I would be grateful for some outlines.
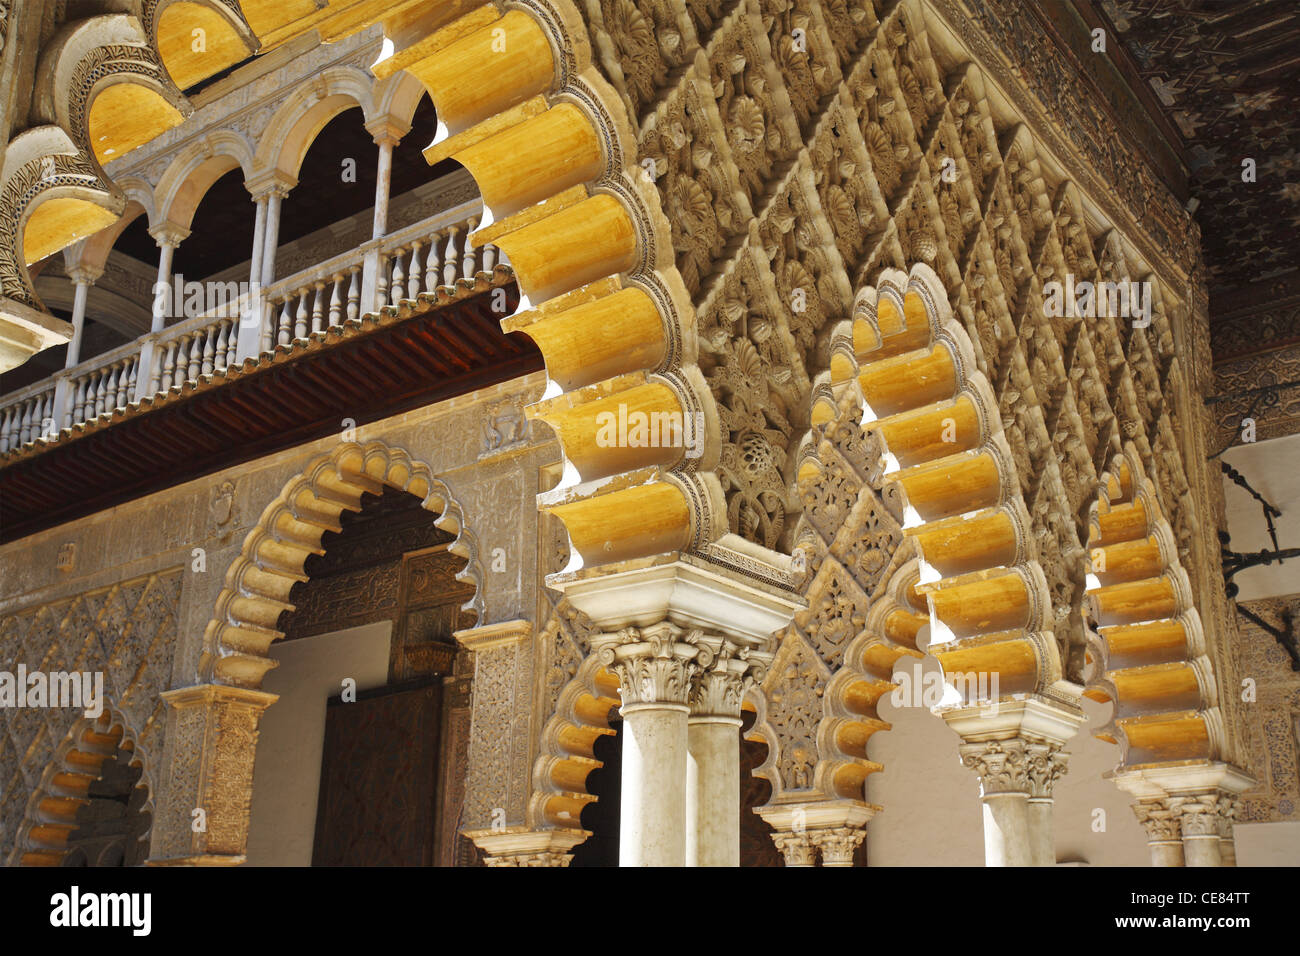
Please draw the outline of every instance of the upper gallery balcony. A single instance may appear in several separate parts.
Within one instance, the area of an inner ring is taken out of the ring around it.
[[[374,29],[345,41],[276,53],[247,62],[189,95],[195,113],[181,125],[104,167],[130,200],[120,221],[29,267],[38,294],[51,313],[73,323],[74,337],[0,376],[0,471],[5,488],[5,540],[152,488],[164,473],[174,480],[338,428],[345,417],[361,423],[542,367],[530,342],[502,334],[498,324],[519,299],[509,267],[491,244],[472,250],[467,239],[483,213],[477,189],[468,173],[452,161],[429,167],[422,154],[437,126],[432,105],[419,82],[404,73],[378,82],[364,68],[378,56],[380,33]],[[158,445],[183,447],[183,464],[159,461]],[[152,463],[131,466],[147,442]]]

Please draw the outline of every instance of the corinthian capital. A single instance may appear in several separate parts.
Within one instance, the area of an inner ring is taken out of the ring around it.
[[[1181,800],[1164,799],[1139,802],[1133,805],[1133,812],[1146,831],[1148,843],[1167,843],[1178,842],[1181,838],[1180,811]]]
[[[1220,833],[1220,820],[1221,802],[1218,794],[1205,794],[1189,799],[1179,807],[1181,818],[1181,829],[1183,837],[1218,837]]]
[[[744,694],[751,685],[762,680],[771,655],[759,653],[726,639],[715,641],[716,649],[705,650],[699,659],[701,666],[693,684],[690,702],[694,716],[718,716],[739,719]]]
[[[1027,773],[1030,785],[1030,799],[1051,799],[1055,782],[1066,772],[1069,756],[1057,745],[1042,743],[1027,746]]]
[[[963,765],[975,772],[980,778],[983,796],[1007,793],[1029,793],[1031,789],[1029,773],[1029,757],[1026,743],[1018,738],[983,742],[963,745],[959,748]]]
[[[702,642],[700,632],[682,628],[668,622],[662,622],[642,628],[632,627],[601,635],[592,641],[600,662],[620,679],[623,705],[646,704],[675,704],[686,705],[690,704],[693,680],[702,667],[712,661],[712,654]]]

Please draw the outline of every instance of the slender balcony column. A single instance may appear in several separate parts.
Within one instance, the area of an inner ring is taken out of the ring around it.
[[[373,224],[371,241],[367,246],[363,264],[360,310],[362,314],[374,310],[377,304],[380,260],[380,240],[387,234],[393,150],[402,137],[410,129],[409,125],[402,124],[390,117],[381,117],[367,124],[367,130],[371,133],[378,148]]]
[[[89,290],[101,273],[84,268],[68,270],[74,285],[74,301],[72,315],[74,334],[69,344],[64,368],[71,368],[79,363],[86,309]]]
[[[688,866],[740,866],[740,749],[741,705],[748,686],[762,680],[764,666],[771,656],[754,654],[725,639],[710,662],[699,657],[702,668],[692,688],[688,733],[686,862]]]
[[[278,247],[278,233],[283,199],[288,196],[290,187],[277,182],[267,193],[266,216],[263,232],[262,247],[262,258],[259,274],[259,281],[262,287],[268,287],[275,281],[275,258]]]
[[[174,251],[189,234],[189,230],[169,222],[163,222],[149,229],[150,234],[155,238],[160,251],[157,278],[153,289],[152,332],[161,332],[171,311],[174,295],[172,269]]]
[[[88,292],[102,271],[81,267],[73,267],[68,270],[69,276],[75,285],[72,318],[74,333],[69,343],[65,363],[65,369],[71,369],[79,363],[83,335]],[[71,414],[70,403],[73,397],[70,375],[60,375],[56,380],[53,410],[54,428],[58,430],[71,424]]]
[[[1166,799],[1143,801],[1133,804],[1134,813],[1146,832],[1152,867],[1180,867],[1185,865],[1180,822],[1181,816],[1179,809],[1182,801]]]
[[[1035,697],[1023,700],[996,699],[980,705],[939,709],[941,716],[964,740],[958,749],[963,763],[980,777],[983,810],[986,866],[1055,865],[1051,789],[1066,767],[1061,749],[1087,718],[1081,709],[1061,701]],[[1031,811],[1031,799],[1037,799]]]
[[[189,230],[170,222],[163,222],[149,229],[150,234],[155,238],[160,250],[157,278],[153,288],[152,320],[150,335],[143,338],[137,376],[137,382],[134,400],[138,401],[149,394],[149,381],[154,375],[157,358],[156,336],[165,328],[168,316],[173,312],[174,295],[172,269],[174,251],[189,234]]]
[[[251,252],[249,285],[250,297],[241,315],[237,334],[236,351],[237,360],[242,362],[245,358],[255,357],[260,353],[262,344],[262,327],[266,319],[267,306],[262,295],[262,265],[269,200],[268,193],[253,196],[256,208],[253,246]]]

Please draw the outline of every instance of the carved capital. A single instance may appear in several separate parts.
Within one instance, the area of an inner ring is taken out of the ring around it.
[[[1027,748],[1027,770],[1030,786],[1030,796],[1032,800],[1051,800],[1055,783],[1067,771],[1069,756],[1057,745],[1045,744],[1030,744]]]
[[[710,663],[701,667],[692,685],[690,702],[693,716],[714,716],[740,719],[742,701],[748,688],[763,679],[770,656],[753,651],[749,648],[724,639],[720,644]]]
[[[823,866],[850,867],[853,863],[854,854],[866,835],[865,827],[839,827],[830,829],[809,831],[809,836],[820,851]]]
[[[1027,744],[1019,739],[991,741],[961,745],[960,752],[963,765],[972,770],[979,776],[981,784],[981,796],[986,797],[1001,794],[1020,793],[1029,794],[1031,790]]]
[[[701,641],[702,634],[697,630],[687,630],[666,621],[643,628],[630,627],[594,640],[599,661],[620,679],[623,706],[642,704],[673,704],[686,706],[690,703],[694,679],[702,667],[712,662],[713,655]]]
[[[815,865],[816,857],[816,847],[811,840],[809,833],[773,833],[772,838],[776,847],[783,857],[787,867],[811,867]]]
[[[1182,835],[1184,839],[1209,838],[1217,838],[1220,833],[1220,818],[1221,802],[1219,794],[1205,794],[1186,800],[1179,808]]]
[[[1178,843],[1181,839],[1180,815],[1178,807],[1182,800],[1165,800],[1144,801],[1134,804],[1132,809],[1139,822],[1146,830],[1148,843]]]

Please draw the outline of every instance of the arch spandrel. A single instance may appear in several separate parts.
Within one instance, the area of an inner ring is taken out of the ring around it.
[[[247,182],[256,169],[252,144],[239,132],[232,130],[218,130],[209,135],[203,142],[193,144],[174,157],[153,189],[154,207],[150,220],[151,227],[167,221],[188,230],[198,207],[209,188],[223,175],[237,168],[241,169]]]
[[[275,172],[291,180],[295,180],[308,151],[320,131],[339,114],[349,109],[360,107],[366,123],[378,116],[374,103],[375,81],[360,70],[347,67],[336,67],[322,72],[311,82],[296,88],[275,113],[258,139],[250,170],[250,178]]]

